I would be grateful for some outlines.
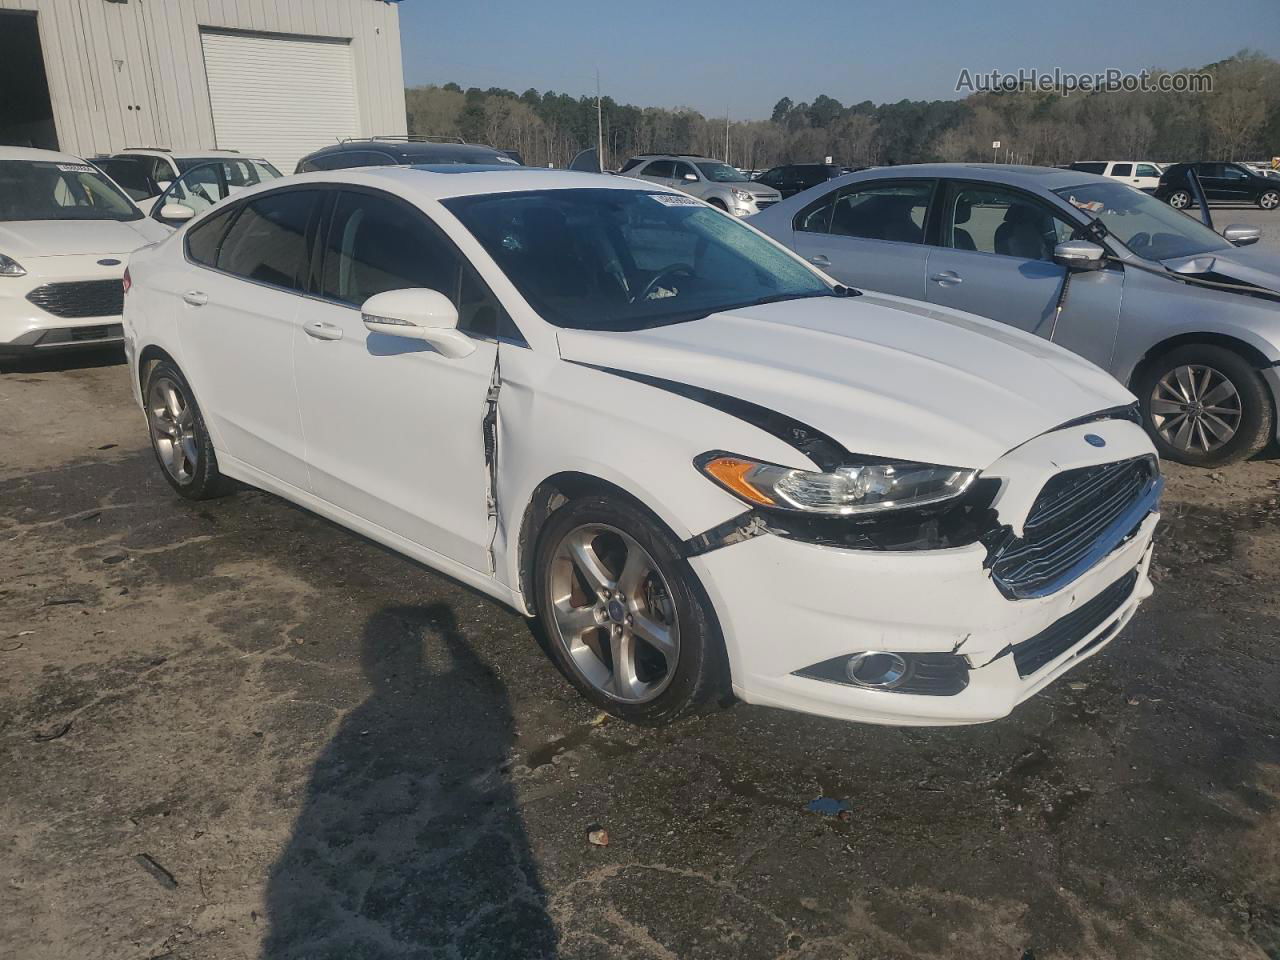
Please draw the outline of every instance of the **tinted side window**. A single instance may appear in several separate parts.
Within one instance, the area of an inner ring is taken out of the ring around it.
[[[803,209],[796,217],[794,223],[794,229],[802,232],[815,233],[829,233],[831,224],[832,214],[837,200],[841,192],[833,189],[820,200]]]
[[[1111,175],[1117,177],[1127,177],[1132,175],[1133,165],[1129,163],[1117,163],[1112,166]]]
[[[1106,162],[1075,162],[1070,165],[1070,169],[1075,171],[1101,175],[1105,173],[1106,169]]]
[[[674,175],[674,165],[672,161],[668,160],[659,160],[649,163],[642,171],[642,175],[664,178],[672,178]]]
[[[693,175],[697,180],[697,175],[692,165],[684,162],[676,162],[673,164],[674,170],[672,176],[676,179],[685,179],[687,175]]]
[[[835,235],[901,242],[922,243],[924,238],[924,225],[934,181],[860,184],[841,188],[832,212],[830,232]]]
[[[1159,177],[1160,173],[1158,169],[1150,164],[1138,164],[1136,170],[1136,175],[1140,177]]]
[[[306,171],[327,170],[339,169],[350,166],[347,160],[348,153],[340,152],[314,157],[307,160],[300,166],[304,166]]]
[[[118,157],[95,161],[96,165],[111,178],[135,201],[154,196],[160,192],[148,170],[152,165],[149,160],[144,163],[142,158]]]
[[[304,286],[305,269],[307,261],[306,238],[307,227],[319,195],[318,191],[292,190],[267,194],[246,204],[221,243],[216,262],[218,269],[252,280],[289,289],[301,290]]]
[[[404,288],[428,288],[441,292],[456,302],[461,257],[423,214],[384,196],[344,191],[339,196],[328,230],[321,281],[321,293],[325,296],[356,307],[377,293]]]
[[[1226,179],[1244,180],[1249,178],[1249,173],[1243,169],[1232,164],[1224,164],[1222,176]]]
[[[1223,165],[1219,163],[1202,163],[1196,165],[1195,169],[1198,176],[1202,178],[1221,178],[1223,175]]]
[[[1071,238],[1075,227],[1057,216],[1046,206],[1020,193],[1002,188],[973,185],[956,185],[951,188],[946,208],[943,243],[954,248],[1002,255],[1027,260],[1052,260],[1055,244]]]
[[[194,227],[188,232],[186,239],[187,254],[192,261],[207,266],[215,266],[220,245],[230,221],[239,208],[235,207],[212,216]]]
[[[757,181],[776,188],[781,185],[782,179],[781,172],[783,168],[774,168],[757,177]]]

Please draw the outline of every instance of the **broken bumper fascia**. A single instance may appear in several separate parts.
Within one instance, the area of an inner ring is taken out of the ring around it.
[[[745,701],[847,720],[898,725],[949,725],[996,720],[1112,641],[1153,589],[1148,575],[1152,538],[1160,515],[1148,515],[1136,535],[1061,592],[1045,598],[1011,601],[1002,595],[983,566],[986,550],[981,546],[915,553],[862,552],[807,544],[767,534],[690,559],[714,603],[729,649],[735,694]],[[953,696],[928,696],[862,688],[796,675],[797,671],[824,660],[868,650],[921,653],[952,653],[965,657],[970,669],[966,688]],[[1113,615],[1031,676],[1020,678],[1010,651],[1135,570],[1139,571],[1133,590]],[[1106,641],[1090,646],[1092,639],[1106,632]]]

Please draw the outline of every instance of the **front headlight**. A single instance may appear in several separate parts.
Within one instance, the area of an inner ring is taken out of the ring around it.
[[[18,262],[3,254],[0,254],[0,276],[15,277],[19,277],[25,275],[26,271]]]
[[[734,188],[731,192],[735,200],[743,204],[749,203],[753,200],[753,196],[749,192]]]
[[[858,464],[841,467],[831,472],[818,472],[794,469],[728,454],[714,453],[698,458],[696,465],[702,472],[741,499],[756,506],[815,515],[850,516],[932,505],[953,499],[964,493],[977,475],[976,470],[916,463],[893,462]]]

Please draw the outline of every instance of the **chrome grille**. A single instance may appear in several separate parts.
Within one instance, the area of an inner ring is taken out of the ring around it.
[[[779,201],[771,198],[767,199],[757,197],[755,198],[757,207],[762,210],[773,205]]]
[[[998,588],[1010,598],[1024,598],[1048,595],[1067,585],[1130,537],[1150,511],[1155,509],[1162,484],[1154,458],[1145,457],[1065,471],[1052,478],[1044,487],[1028,514],[1021,538],[1013,539],[998,551],[990,567]]]
[[[45,284],[29,292],[26,297],[31,303],[58,317],[73,318],[117,316],[123,312],[123,285],[120,278],[103,280],[61,282]]]

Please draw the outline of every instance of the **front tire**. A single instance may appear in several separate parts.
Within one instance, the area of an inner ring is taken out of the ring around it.
[[[211,499],[226,493],[227,483],[219,471],[215,454],[206,425],[189,385],[177,367],[165,360],[155,364],[148,374],[144,390],[144,400],[152,449],[167,481],[179,495],[191,500]]]
[[[1258,201],[1258,205],[1261,209],[1269,211],[1277,209],[1280,205],[1280,191],[1273,190],[1269,190],[1260,195]]]
[[[1146,427],[1162,458],[1194,466],[1214,467],[1246,459],[1261,451],[1272,438],[1275,413],[1269,391],[1259,374],[1245,358],[1228,348],[1207,344],[1193,344],[1176,348],[1146,364],[1134,386],[1140,399]]]
[[[1187,209],[1191,204],[1193,199],[1190,193],[1185,190],[1176,190],[1168,198],[1169,205],[1176,209],[1181,210]]]
[[[536,592],[538,613],[553,661],[585,699],[616,717],[645,726],[665,725],[702,706],[725,690],[728,671],[723,641],[714,613],[691,567],[681,555],[678,541],[646,511],[621,496],[594,495],[571,501],[553,512],[540,534],[536,556]]]

